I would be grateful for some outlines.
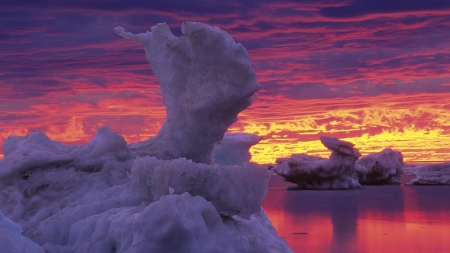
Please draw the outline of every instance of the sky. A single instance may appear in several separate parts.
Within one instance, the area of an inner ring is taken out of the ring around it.
[[[328,0],[288,1],[188,1],[184,0],[142,1],[60,1],[53,0],[13,1],[0,1],[0,146],[9,135],[26,135],[34,131],[44,132],[51,138],[67,144],[82,144],[93,138],[97,128],[105,125],[118,132],[130,143],[146,139],[156,135],[166,116],[158,82],[145,58],[142,46],[136,42],[125,40],[114,33],[113,27],[121,26],[134,33],[146,32],[157,23],[166,22],[176,36],[182,36],[180,26],[183,21],[196,21],[219,27],[227,32],[247,49],[262,89],[256,93],[253,105],[239,115],[239,120],[229,128],[229,132],[248,132],[263,137],[262,141],[251,149],[253,161],[261,163],[274,163],[276,158],[298,153],[326,156],[330,153],[318,141],[320,135],[332,136],[353,142],[363,155],[389,147],[402,152],[406,162],[450,161],[450,0],[358,0],[352,1]]]

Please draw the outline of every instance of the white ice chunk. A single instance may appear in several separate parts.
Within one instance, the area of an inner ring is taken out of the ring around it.
[[[212,203],[220,214],[227,216],[238,215],[247,219],[251,214],[259,212],[263,200],[266,194],[268,181],[267,170],[264,166],[249,163],[242,166],[224,166],[195,163],[184,158],[180,158],[168,161],[159,160],[154,157],[140,157],[135,160],[131,172],[131,176],[136,186],[142,189],[156,200],[165,195],[169,195],[168,188],[173,188],[175,194],[179,194],[187,192],[193,195],[200,195]]]
[[[358,159],[361,155],[358,150],[354,148],[354,144],[346,141],[340,140],[336,138],[327,136],[321,136],[319,138],[322,144],[329,149],[335,152],[345,156],[349,156],[358,157]]]
[[[403,172],[403,157],[401,153],[393,150],[389,148],[387,148],[378,153],[371,153],[367,155],[360,158],[356,163],[356,174],[358,174],[359,182],[362,184],[399,184],[401,175]]]
[[[68,146],[52,140],[43,133],[39,132],[33,132],[27,136],[21,137],[12,136],[6,139],[3,145],[5,151],[5,155],[4,159],[0,160],[0,185],[8,182],[14,175],[27,176],[27,171],[31,171],[39,168],[54,167],[58,167],[64,165],[80,170],[91,171],[98,171],[108,161],[119,161],[124,162],[133,158],[135,154],[129,150],[123,137],[106,127],[101,127],[91,141],[85,145],[77,146]]]
[[[0,214],[0,252],[11,253],[44,253],[43,248],[38,245],[28,238],[21,234],[22,230],[21,226],[18,224],[5,217],[1,211]]]
[[[258,143],[262,138],[254,134],[242,133],[228,133],[230,134],[225,134],[223,139],[214,147],[213,151],[214,159],[214,163],[222,165],[241,165],[251,160],[251,154],[249,150],[252,146]]]
[[[152,27],[150,32],[133,35],[120,27],[115,28],[116,33],[128,39],[136,40],[142,43],[146,53],[147,59],[160,83],[164,102],[166,109],[166,121],[156,137],[148,140],[130,145],[130,147],[141,155],[149,155],[164,159],[185,157],[196,162],[211,163],[211,152],[215,144],[221,140],[228,127],[237,120],[237,114],[252,103],[251,96],[260,88],[258,83],[247,52],[241,44],[234,41],[229,34],[218,28],[195,22],[184,22],[181,27],[184,37],[175,37],[165,23],[161,23]]]
[[[49,169],[34,170],[23,184],[15,184],[4,189],[0,196],[0,207],[7,212],[24,227],[25,235],[42,245],[46,252],[64,253],[69,252],[86,253],[90,252],[95,253],[124,252],[130,253],[151,252],[240,252],[246,253],[261,252],[292,252],[284,241],[279,237],[259,204],[257,210],[247,221],[236,216],[222,218],[213,203],[200,196],[192,196],[188,193],[176,194],[177,187],[172,195],[163,196],[156,201],[135,191],[130,187],[125,164],[113,163],[103,167],[101,171],[95,172],[78,171],[64,167]],[[200,182],[191,186],[195,179],[188,169],[185,183],[178,173],[172,173],[183,187],[193,189],[202,194],[209,194],[213,191],[223,191],[223,197],[214,196],[214,198],[230,202],[231,206],[241,205],[247,208],[256,202],[252,197],[258,198],[257,194],[252,194],[253,188],[266,189],[265,176],[261,185],[238,185],[242,180],[233,181],[233,177],[246,174],[248,168],[240,167],[244,172],[222,173],[229,178],[223,179],[206,175],[199,177]],[[184,159],[178,159],[171,165],[183,167],[183,161],[187,163],[186,168],[200,166],[217,167],[218,171],[224,168],[217,165],[196,164]],[[258,169],[250,176],[263,178],[262,171]],[[212,179],[217,179],[219,187],[211,186]],[[245,199],[251,204],[237,203]],[[174,172],[179,170],[169,168],[167,172]],[[231,189],[223,188],[227,182]],[[113,174],[121,172],[121,178]],[[169,195],[170,189],[166,186],[165,190]],[[228,194],[236,194],[235,200]],[[162,164],[171,162],[158,160]],[[192,171],[205,172],[200,169]]]
[[[0,160],[0,185],[6,183],[13,174],[18,175],[30,169],[52,166],[69,163],[73,161],[73,157],[69,155],[70,150],[67,146],[52,140],[43,133],[39,132],[34,132],[25,137],[10,136],[4,141],[3,148],[5,156],[4,159]]]
[[[251,216],[250,220],[244,220],[234,217],[223,219],[217,212],[210,202],[199,196],[192,196],[188,193],[165,196],[148,205],[141,205],[137,207],[118,210],[112,209],[101,215],[91,216],[78,222],[72,226],[67,247],[54,246],[50,251],[55,252],[74,252],[79,253],[92,252],[99,253],[120,252],[135,253],[146,252],[183,253],[234,252],[253,253],[292,252],[284,241],[278,237],[275,230],[268,219],[263,210]]]
[[[278,165],[272,168],[274,172],[283,177],[285,181],[297,184],[297,187],[290,187],[293,189],[343,189],[360,187],[359,183],[351,177],[355,168],[355,162],[360,156],[359,151],[354,148],[352,143],[340,140],[332,137],[323,136],[319,138],[323,144],[332,151],[328,160],[321,158],[304,155],[293,155],[289,158],[279,158],[275,161]]]
[[[413,174],[417,177],[407,184],[424,185],[450,185],[450,162],[445,163],[428,164],[419,167]]]

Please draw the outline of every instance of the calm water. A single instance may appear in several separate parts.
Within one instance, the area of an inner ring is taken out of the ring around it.
[[[353,190],[321,191],[287,191],[285,182],[278,176],[273,176],[270,181],[268,193],[264,201],[263,206],[279,235],[284,238],[295,252],[421,252],[450,252],[450,186],[409,186],[399,185],[377,186],[365,186],[361,189]]]

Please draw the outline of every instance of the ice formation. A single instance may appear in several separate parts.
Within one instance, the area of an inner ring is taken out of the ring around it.
[[[222,165],[240,165],[250,161],[251,157],[251,153],[249,151],[250,147],[258,143],[262,139],[259,136],[247,133],[229,133],[224,135],[224,138],[214,147],[213,151],[214,163]]]
[[[170,161],[159,160],[154,157],[143,157],[135,160],[132,170],[132,179],[138,187],[144,190],[144,194],[151,196],[156,200],[165,195],[169,195],[169,188],[173,188],[173,193],[178,194],[187,192],[193,195],[198,195],[202,196],[213,204],[219,213],[226,216],[238,215],[249,219],[251,214],[259,212],[263,199],[266,194],[268,181],[267,172],[264,167],[256,164],[247,164],[244,166],[226,166],[199,164],[181,158]],[[253,178],[253,182],[248,179]]]
[[[116,33],[127,39],[135,40],[143,44],[146,53],[147,59],[160,83],[166,110],[166,121],[156,137],[142,142],[134,144],[130,147],[141,155],[151,155],[161,159],[170,159],[178,157],[185,157],[196,162],[211,163],[211,150],[222,138],[228,127],[237,120],[238,113],[250,105],[252,95],[260,88],[258,83],[247,52],[240,43],[235,43],[229,34],[218,28],[195,22],[183,22],[181,29],[184,36],[179,38],[174,36],[166,24],[162,23],[152,27],[151,32],[136,34],[125,32],[125,28],[119,27],[115,28]]]
[[[360,185],[352,176],[354,172],[356,160],[360,157],[359,151],[355,149],[353,144],[349,142],[343,141],[333,137],[321,136],[320,140],[324,146],[331,150],[331,154],[329,159],[325,159],[306,155],[293,155],[289,158],[278,158],[276,161],[277,165],[272,168],[274,172],[283,177],[285,181],[297,184],[293,189],[343,189],[360,187]]]
[[[265,167],[254,164],[239,166],[227,166],[200,164],[181,158],[170,160],[159,160],[154,157],[135,157],[134,152],[108,147],[112,143],[119,143],[98,133],[92,141],[83,146],[66,146],[51,140],[43,134],[36,133],[29,136],[6,142],[6,148],[16,147],[13,152],[9,152],[0,162],[0,171],[10,171],[3,175],[0,197],[0,211],[19,224],[26,235],[48,252],[255,252],[291,252],[286,243],[278,236],[260,206],[267,189],[267,176]],[[23,167],[15,167],[18,173],[9,169],[10,165],[21,159]],[[120,136],[105,127],[98,132],[114,133],[108,136]],[[61,163],[59,159],[65,151],[70,158]],[[36,155],[32,150],[40,150],[41,156]],[[40,163],[45,157],[50,163]],[[77,157],[86,157],[87,159],[73,159]],[[36,163],[39,167],[29,166]],[[85,164],[91,164],[91,170]],[[29,138],[37,136],[42,138]]]
[[[21,226],[7,218],[0,212],[0,248],[1,246],[0,252],[11,253],[44,253],[44,250],[40,246],[21,234],[22,230]]]
[[[450,161],[445,163],[428,164],[420,166],[413,174],[417,177],[407,184],[424,185],[450,185]]]
[[[185,23],[182,28],[186,37],[179,39],[171,36],[165,23],[152,27],[152,33],[133,35],[122,31],[122,35],[140,39],[143,43],[153,68],[161,82],[168,117],[157,138],[142,143],[127,145],[123,137],[106,127],[100,128],[91,142],[81,146],[68,146],[52,140],[43,133],[33,133],[24,137],[11,137],[5,140],[3,147],[5,156],[0,162],[0,212],[20,226],[24,235],[39,245],[46,252],[77,252],[81,253],[140,252],[292,252],[284,241],[277,234],[261,207],[261,203],[267,190],[267,172],[264,167],[250,163],[232,166],[201,164],[194,161],[209,162],[212,146],[222,138],[227,126],[234,121],[238,112],[249,105],[251,95],[258,87],[245,50],[223,31],[197,23]],[[4,237],[0,238],[1,243],[11,237],[13,241],[10,247],[15,247],[24,238],[20,236],[20,228],[12,223],[0,223]],[[13,224],[12,230],[7,228],[8,224]],[[35,244],[22,243],[24,247]],[[35,252],[42,252],[38,246]]]
[[[6,159],[0,160],[0,185],[6,182],[11,177],[19,175],[25,176],[34,169],[50,167],[52,166],[57,167],[64,165],[82,171],[96,171],[100,170],[102,166],[110,160],[125,161],[137,156],[127,148],[126,142],[123,137],[106,127],[99,128],[94,139],[85,145],[81,146],[68,146],[50,139],[44,133],[38,132],[34,132],[27,136],[20,137],[14,136],[8,137],[4,142],[3,148]]]
[[[360,158],[356,163],[355,174],[359,174],[355,177],[359,178],[359,182],[362,184],[399,184],[401,175],[403,172],[403,157],[401,153],[393,150],[389,148],[387,148],[378,153],[371,153],[367,155]]]

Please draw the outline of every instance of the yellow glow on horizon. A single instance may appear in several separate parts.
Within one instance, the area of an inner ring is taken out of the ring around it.
[[[258,135],[263,137],[262,141],[251,148],[252,161],[259,163],[275,163],[275,158],[291,156],[291,154],[302,153],[324,157],[328,157],[330,153],[319,141],[319,137],[323,135],[332,136],[354,143],[356,148],[364,155],[373,152],[378,152],[387,147],[403,152],[404,162],[433,161],[445,161],[450,160],[450,103],[450,94],[418,94],[414,95],[379,96],[375,97],[361,97],[341,99],[299,100],[280,99],[273,109],[267,109],[265,104],[257,103],[239,116],[242,123],[237,123],[230,128],[230,132],[237,132],[241,131]]]
[[[324,157],[328,157],[330,153],[319,141],[319,136],[326,135],[353,142],[363,155],[389,147],[402,152],[405,162],[432,161],[450,161],[450,93],[440,93],[438,94],[388,95],[373,97],[360,97],[325,99],[310,99],[296,100],[278,96],[259,95],[252,106],[241,113],[238,121],[229,128],[229,132],[244,132],[258,135],[263,138],[261,142],[251,148],[252,161],[263,164],[274,163],[276,158],[287,157],[292,154],[303,153]],[[31,107],[31,111],[19,113],[35,116],[1,124],[0,146],[9,135],[24,136],[33,131],[43,131],[52,139],[68,144],[81,144],[90,141],[99,127],[106,125],[123,136],[128,143],[145,140],[157,134],[165,120],[165,108],[161,101],[153,100],[160,96],[149,92],[148,97],[140,97],[132,99],[110,98],[108,94],[103,94],[108,98],[100,100],[96,105],[74,101],[61,103],[57,98],[49,97],[46,103],[37,103]],[[96,94],[77,94],[78,97],[92,96]],[[0,151],[0,159],[4,155]]]

